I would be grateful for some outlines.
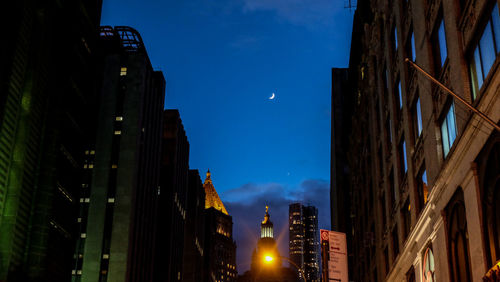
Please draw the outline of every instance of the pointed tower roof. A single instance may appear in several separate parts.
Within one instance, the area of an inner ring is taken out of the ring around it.
[[[205,209],[208,209],[212,207],[218,210],[227,215],[228,215],[228,213],[218,195],[218,194],[215,189],[211,179],[211,175],[210,170],[208,170],[206,176],[205,183],[204,181],[203,188],[204,186],[206,196],[205,201]]]

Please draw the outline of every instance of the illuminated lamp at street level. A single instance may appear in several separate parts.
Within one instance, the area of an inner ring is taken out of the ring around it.
[[[288,262],[288,263],[296,268],[304,279],[305,282],[307,282],[304,270],[301,268],[295,263],[288,258],[283,256],[276,256],[279,258]],[[275,260],[275,256],[273,254],[269,253],[266,253],[262,256],[262,260],[264,264],[268,265],[272,264]]]

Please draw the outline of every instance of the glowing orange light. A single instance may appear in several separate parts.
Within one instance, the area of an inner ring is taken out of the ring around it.
[[[264,261],[267,263],[271,263],[274,259],[274,257],[270,255],[265,255],[264,257]]]

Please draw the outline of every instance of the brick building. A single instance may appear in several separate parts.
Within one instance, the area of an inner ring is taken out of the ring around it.
[[[499,4],[497,0],[482,1],[466,0],[448,1],[440,0],[414,1],[359,0],[355,14],[349,67],[347,80],[349,87],[337,87],[334,72],[333,89],[340,89],[332,99],[351,111],[350,126],[343,127],[333,134],[348,136],[347,157],[343,160],[348,168],[348,181],[338,188],[349,193],[350,211],[332,206],[332,219],[339,216],[353,224],[349,236],[352,241],[350,271],[352,281],[482,281],[491,277],[493,268],[500,258],[499,218],[500,210],[494,206],[500,199],[500,132],[406,63],[405,58],[412,60],[461,97],[488,116],[497,124],[500,118],[500,74],[498,70],[500,47],[500,29]],[[334,106],[333,119],[342,115]]]

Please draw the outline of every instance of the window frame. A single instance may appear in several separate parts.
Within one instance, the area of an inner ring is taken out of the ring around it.
[[[480,96],[484,85],[488,83],[490,75],[498,64],[498,58],[500,54],[500,28],[495,30],[494,19],[495,10],[497,13],[497,19],[500,23],[500,9],[499,5],[496,1],[490,9],[487,9],[487,17],[484,21],[481,27],[481,32],[474,43],[470,48],[468,59],[468,68],[471,91],[471,98],[473,102]],[[485,47],[484,50],[493,50],[495,57],[486,73],[485,70],[481,41],[482,41],[488,28],[490,29],[491,39],[492,46]]]

